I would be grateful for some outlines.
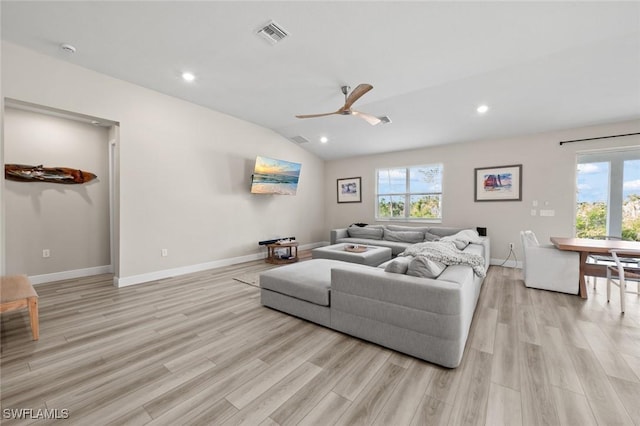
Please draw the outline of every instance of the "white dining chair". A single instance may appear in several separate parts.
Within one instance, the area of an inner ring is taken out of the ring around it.
[[[633,293],[627,290],[627,283],[633,281],[637,283],[636,294],[640,296],[640,268],[636,267],[631,267],[618,256],[618,250],[611,250],[610,253],[615,264],[607,266],[607,302],[610,303],[611,289],[611,284],[618,286],[620,290],[621,313],[624,314],[626,307],[626,293]],[[625,256],[631,253],[627,250],[625,250]],[[640,256],[640,250],[636,253]],[[631,254],[636,255],[635,251]]]
[[[614,265],[614,261],[611,255],[607,254],[598,254],[590,253],[587,259],[587,263],[600,264],[607,266],[610,265]],[[619,260],[626,266],[633,266],[640,267],[640,259],[632,257],[622,257],[618,256]],[[615,236],[605,236],[592,236],[588,238],[602,240],[608,240],[623,241],[623,238]],[[597,276],[591,276],[592,281],[594,290],[596,289]]]

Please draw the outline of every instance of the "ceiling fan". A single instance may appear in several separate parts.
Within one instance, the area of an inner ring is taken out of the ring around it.
[[[369,84],[359,84],[354,90],[349,93],[350,87],[348,86],[342,86],[341,90],[345,97],[345,103],[341,108],[334,112],[317,114],[301,115],[296,115],[297,118],[313,118],[327,116],[336,114],[339,115],[352,115],[360,117],[372,125],[378,125],[382,120],[376,116],[351,109],[351,107],[356,101],[373,88],[373,86]]]

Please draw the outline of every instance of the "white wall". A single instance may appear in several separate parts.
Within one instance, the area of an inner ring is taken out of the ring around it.
[[[640,136],[627,137],[560,145],[558,141],[636,132],[640,132],[640,119],[621,123],[589,127],[499,140],[481,141],[339,160],[327,162],[326,169],[327,182],[325,196],[327,215],[327,227],[332,228],[343,227],[355,222],[374,223],[375,168],[444,163],[443,188],[443,220],[440,226],[487,227],[492,241],[492,258],[496,261],[507,258],[509,242],[514,242],[518,259],[522,260],[519,230],[530,229],[537,233],[539,241],[548,243],[551,236],[572,236],[574,231],[576,152],[626,146],[640,146]],[[523,198],[521,202],[474,202],[474,168],[506,165],[523,164]],[[354,204],[336,204],[336,178],[362,176],[363,203]],[[555,211],[555,217],[530,216],[534,199],[538,201],[537,214],[542,209]]]
[[[4,116],[5,163],[70,167],[94,173],[99,177],[88,183],[80,185],[66,185],[44,182],[21,182],[6,180],[5,185],[6,213],[6,243],[9,248],[6,259],[6,270],[8,274],[24,273],[31,276],[106,266],[110,265],[109,212],[108,129],[77,121],[28,111],[6,108]],[[51,258],[42,258],[42,249],[50,249]]]
[[[640,145],[638,137],[623,138],[558,146],[560,140],[640,131],[640,121],[636,121],[499,140],[450,145],[403,152],[324,162],[271,131],[229,116],[3,42],[2,47],[2,82],[3,96],[33,103],[108,119],[119,123],[119,209],[116,220],[119,224],[119,277],[128,284],[187,270],[193,266],[256,256],[260,251],[256,241],[272,237],[295,235],[302,244],[328,240],[328,230],[358,221],[374,223],[374,173],[376,168],[441,162],[445,164],[443,212],[443,226],[486,226],[492,239],[494,260],[506,257],[508,242],[515,242],[519,252],[518,231],[532,228],[544,242],[552,235],[572,235],[575,192],[575,155],[576,151],[628,145]],[[303,163],[298,196],[251,196],[248,187],[254,159],[257,154]],[[474,203],[473,198],[473,168],[522,163],[523,167],[523,202]],[[336,178],[362,176],[363,204],[336,204]],[[532,200],[536,200],[557,212],[555,217],[530,217]],[[160,257],[161,248],[169,249],[169,257]]]
[[[257,241],[278,236],[295,236],[302,245],[328,239],[324,221],[324,199],[317,195],[324,193],[324,162],[268,129],[174,98],[3,42],[2,47],[2,85],[6,97],[119,122],[119,216],[119,282],[128,284],[183,272],[202,266],[208,266],[260,254]],[[250,177],[256,154],[303,163],[297,196],[262,196],[249,194]],[[162,248],[167,248],[170,256],[160,257]]]

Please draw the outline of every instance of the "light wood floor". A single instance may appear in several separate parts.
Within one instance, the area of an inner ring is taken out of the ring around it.
[[[596,291],[589,285],[589,299],[525,288],[518,270],[492,266],[485,281],[461,367],[451,370],[432,365],[260,306],[258,289],[236,281],[231,277],[273,267],[258,261],[121,289],[112,288],[109,275],[36,286],[40,297],[40,341],[31,342],[27,313],[3,313],[1,333],[1,409],[41,408],[70,410],[65,424],[96,425],[100,424],[165,425],[193,424],[308,425],[353,424],[404,425],[540,425],[640,425],[640,301],[636,295],[627,295],[627,313],[621,318],[617,296],[609,305],[604,298],[605,284],[599,281]],[[15,421],[3,419],[2,425],[32,423]]]

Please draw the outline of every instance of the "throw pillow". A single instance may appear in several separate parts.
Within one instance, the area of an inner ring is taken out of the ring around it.
[[[463,250],[465,248],[471,243],[481,244],[483,240],[478,234],[475,230],[466,229],[460,231],[455,234],[444,237],[439,241],[452,241],[459,250]]]
[[[383,269],[383,270],[395,259],[391,259],[391,260],[386,261],[378,265],[377,268]]]
[[[349,237],[367,239],[381,240],[384,232],[383,228],[376,228],[367,226],[365,227],[359,227],[349,227],[347,230]]]
[[[423,256],[416,256],[409,264],[406,274],[412,276],[430,278],[436,278],[446,269],[446,265],[443,263],[431,260]]]
[[[440,240],[440,236],[433,234],[429,232],[425,232],[424,242],[434,241],[438,241]]]
[[[466,248],[469,243],[467,242],[469,241],[465,241],[458,239],[454,236],[447,236],[442,238],[441,237],[440,241],[446,241],[453,242],[456,248],[460,250],[462,250]]]
[[[423,232],[407,231],[393,231],[386,229],[384,231],[384,239],[388,241],[410,243],[414,244],[423,241],[424,237]]]
[[[404,274],[407,272],[409,265],[413,258],[411,255],[406,257],[398,257],[389,262],[385,267],[385,271],[393,273]]]

